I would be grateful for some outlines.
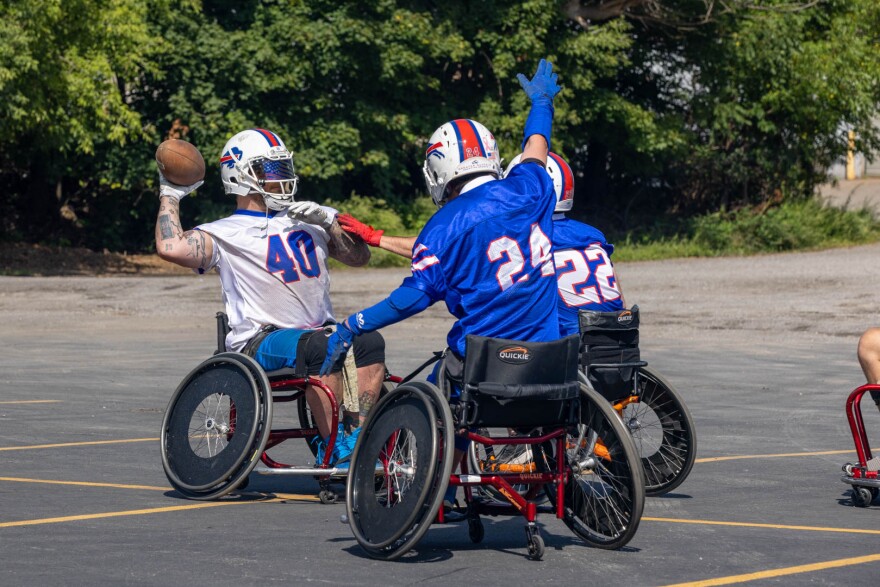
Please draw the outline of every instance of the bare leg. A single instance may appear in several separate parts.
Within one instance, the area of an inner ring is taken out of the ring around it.
[[[332,427],[332,407],[329,399],[323,391],[315,388],[309,385],[306,391],[306,398],[314,419],[316,425],[322,438],[328,438]],[[336,391],[342,389],[342,380],[340,372],[318,378],[333,391],[337,401],[340,396]]]
[[[858,346],[858,357],[859,361],[868,383],[872,384],[876,384],[880,383],[880,328],[869,328],[860,338]]]
[[[379,395],[385,375],[385,365],[382,363],[375,364],[357,368],[357,376],[359,391],[359,405],[360,409],[359,413],[349,412],[346,414],[361,426],[365,420],[367,415],[378,400]]]

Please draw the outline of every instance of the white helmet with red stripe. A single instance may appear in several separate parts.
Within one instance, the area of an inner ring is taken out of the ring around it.
[[[567,212],[571,210],[573,205],[574,187],[574,180],[572,170],[565,160],[555,153],[550,152],[547,159],[546,172],[552,177],[557,202],[554,212]],[[504,173],[505,177],[509,174],[512,168],[521,162],[521,154],[518,154],[510,163]]]
[[[475,174],[492,173],[496,178],[501,176],[502,170],[495,137],[480,123],[467,119],[457,119],[442,125],[430,137],[423,169],[428,190],[435,204],[441,207],[448,197],[449,185],[453,180]]]
[[[292,155],[278,136],[273,132],[262,129],[249,129],[241,132],[232,137],[225,145],[220,158],[221,178],[226,194],[247,195],[253,192],[260,193],[263,197],[267,207],[273,210],[282,210],[290,206],[293,201],[297,189],[298,179],[294,169]]]

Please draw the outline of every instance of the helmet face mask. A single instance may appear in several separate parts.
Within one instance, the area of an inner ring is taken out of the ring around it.
[[[256,192],[262,195],[267,207],[276,211],[285,209],[293,203],[298,184],[298,177],[295,173],[292,156],[279,137],[270,131],[262,129],[251,129],[236,134],[226,144],[220,159],[221,169],[221,179],[226,193],[244,196]]]
[[[574,178],[572,170],[565,160],[555,153],[549,152],[547,159],[546,170],[553,182],[556,199],[555,213],[562,213],[570,211],[573,207],[574,187]],[[520,163],[522,154],[518,154],[510,163],[503,173],[505,177],[509,174],[514,167]]]
[[[465,119],[457,119],[444,124],[433,133],[429,140],[429,145],[426,151],[423,172],[427,188],[434,202],[438,207],[444,205],[448,199],[451,183],[455,180],[472,175],[489,173],[497,178],[501,176],[501,165],[496,142],[493,135],[482,125],[476,121]]]

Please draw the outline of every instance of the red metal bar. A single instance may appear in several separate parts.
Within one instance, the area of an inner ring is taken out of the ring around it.
[[[860,405],[861,400],[865,393],[872,391],[876,391],[880,392],[880,385],[872,384],[866,384],[855,389],[848,397],[846,403],[846,411],[854,442],[860,467],[865,467],[868,460],[871,460],[872,456],[865,428]]]
[[[565,434],[565,430],[561,428],[549,433],[541,436],[511,437],[487,437],[479,435],[473,432],[468,431],[467,436],[470,440],[487,445],[503,445],[507,444],[514,445],[539,444],[560,437]]]

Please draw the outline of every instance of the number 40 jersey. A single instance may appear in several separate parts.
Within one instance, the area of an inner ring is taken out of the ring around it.
[[[214,237],[214,255],[206,269],[216,267],[220,275],[223,299],[231,330],[226,340],[227,349],[239,351],[261,326],[271,324],[281,328],[314,329],[334,319],[329,294],[330,279],[327,265],[329,234],[321,227],[290,219],[284,212],[269,213],[238,209],[232,216],[196,227]],[[335,215],[337,210],[325,208]]]

